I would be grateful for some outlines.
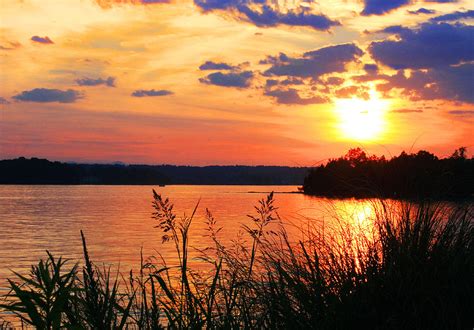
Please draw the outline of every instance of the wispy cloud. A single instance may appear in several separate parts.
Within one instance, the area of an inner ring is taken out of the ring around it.
[[[420,109],[394,109],[396,110],[391,110],[390,113],[397,113],[401,114],[408,113],[421,113],[424,111]]]
[[[279,104],[295,105],[299,105],[318,104],[325,103],[329,100],[327,98],[320,96],[315,96],[315,95],[307,97],[301,97],[299,92],[293,88],[286,89],[282,89],[266,90],[264,94],[268,96],[274,97]]]
[[[96,3],[101,7],[105,9],[108,9],[114,6],[119,5],[145,5],[162,4],[166,4],[171,2],[171,0],[95,0]]]
[[[6,105],[4,104],[10,104],[10,102],[6,99],[4,97],[0,97],[0,104]]]
[[[0,43],[0,49],[3,50],[12,50],[20,48],[22,46],[21,43],[14,41],[3,41],[1,42]]]
[[[79,86],[93,86],[104,85],[110,87],[115,87],[115,82],[116,78],[114,77],[109,77],[107,78],[95,78],[97,79],[91,78],[85,78],[77,79],[76,82]]]
[[[449,114],[461,116],[474,116],[474,110],[452,110],[447,112],[449,113]]]
[[[425,0],[425,2],[440,3],[455,3],[460,1],[458,0]]]
[[[383,15],[388,13],[401,7],[406,6],[411,4],[416,1],[410,0],[364,0],[364,8],[360,15],[366,16],[371,15]],[[435,11],[429,9],[421,8],[415,11],[408,11],[408,13],[413,14],[434,14]],[[424,0],[424,2],[431,3],[454,3],[459,1],[457,0]]]
[[[131,95],[135,97],[152,97],[163,96],[172,95],[173,93],[172,91],[166,90],[158,90],[153,89],[149,90],[138,90],[134,91]]]
[[[347,86],[339,89],[335,91],[335,95],[339,98],[350,98],[355,97],[366,100],[369,99],[369,92],[368,94],[369,89],[368,87],[363,85],[359,86],[352,85],[354,86]]]
[[[233,70],[237,68],[237,67],[226,63],[210,61],[206,61],[206,62],[201,65],[200,65],[199,69],[202,70]]]
[[[435,17],[430,20],[432,22],[443,22],[456,21],[462,19],[470,19],[474,18],[474,10],[469,10],[465,11],[458,11],[451,13]]]
[[[436,12],[436,10],[424,8],[420,8],[417,10],[409,10],[407,11],[408,13],[413,15],[428,14],[435,14]]]

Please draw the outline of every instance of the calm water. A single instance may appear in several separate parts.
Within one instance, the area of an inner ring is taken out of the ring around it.
[[[220,237],[224,243],[235,239],[243,223],[250,223],[246,215],[254,213],[253,205],[270,191],[278,192],[275,196],[279,214],[291,232],[293,225],[319,225],[325,222],[330,222],[335,210],[351,213],[347,216],[363,221],[371,212],[369,201],[334,201],[309,197],[301,194],[289,193],[297,191],[296,186],[168,186],[164,187],[142,186],[0,186],[0,289],[5,290],[6,278],[11,276],[11,270],[26,272],[31,265],[46,255],[45,250],[79,261],[82,257],[80,234],[81,229],[85,232],[91,256],[96,263],[111,263],[119,266],[124,272],[139,266],[141,247],[145,257],[161,253],[168,261],[172,259],[172,244],[161,244],[161,231],[154,227],[157,222],[150,217],[153,211],[151,203],[153,188],[173,201],[178,215],[185,213],[190,214],[200,198],[200,206],[192,226],[190,246],[201,249],[208,246],[204,221],[205,208],[208,208],[223,228]]]

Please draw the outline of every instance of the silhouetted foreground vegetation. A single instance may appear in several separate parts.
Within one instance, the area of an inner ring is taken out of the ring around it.
[[[260,185],[301,185],[309,168],[302,168],[279,166],[207,166],[203,167],[189,166],[158,165],[88,164],[76,164],[56,162],[52,162],[45,159],[32,158],[32,159],[19,158],[17,159],[0,161],[0,184],[104,184],[117,185],[162,184],[191,184]]]
[[[282,227],[274,206],[272,194],[260,201],[244,230],[245,236],[225,244],[219,239],[219,225],[207,210],[208,235],[214,246],[202,252],[201,260],[208,264],[208,271],[189,268],[189,231],[197,206],[191,216],[177,217],[169,200],[154,193],[154,215],[164,244],[174,244],[179,262],[175,265],[143,260],[139,272],[112,276],[110,269],[99,268],[90,261],[85,239],[83,235],[84,262],[82,267],[52,256],[32,267],[31,274],[9,281],[12,291],[2,307],[39,329],[67,328],[116,329],[126,328],[157,329],[166,327],[178,329],[201,328],[217,329],[252,328],[289,329],[471,329],[474,323],[474,230],[472,205],[460,208],[428,204],[408,205],[393,209],[383,202],[377,204],[373,224],[361,231],[341,220],[339,230],[329,231],[317,227],[307,231],[305,240],[293,243]]]
[[[420,151],[414,155],[403,152],[399,155],[388,160],[384,157],[368,156],[361,148],[351,149],[344,157],[328,161],[327,165],[322,165],[311,170],[304,180],[303,189],[304,193],[312,195],[331,197],[356,197],[365,198],[369,197],[415,199],[431,198],[436,199],[465,199],[474,197],[474,158],[467,159],[465,155],[466,148],[458,148],[450,158],[439,159],[434,155],[426,151]]]

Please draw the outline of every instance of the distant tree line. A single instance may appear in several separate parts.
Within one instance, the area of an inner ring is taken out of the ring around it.
[[[269,166],[207,166],[203,167],[189,166],[157,165],[92,164],[80,164],[66,163],[35,158],[27,159],[22,157],[17,159],[0,161],[0,184],[99,184],[122,185],[145,184],[206,184],[213,185],[217,184],[236,185],[240,184],[257,185],[300,185],[307,174],[309,168],[301,167]]]
[[[205,166],[141,165],[105,164],[82,164],[66,163],[35,158],[27,159],[23,157],[10,160],[0,160],[0,184],[101,184],[118,185],[151,184],[155,185],[180,184],[271,185],[303,185],[301,190],[308,195],[343,198],[350,197],[364,198],[371,197],[416,199],[421,198],[461,199],[474,197],[474,158],[466,158],[466,148],[460,147],[448,158],[440,159],[430,152],[425,151],[409,154],[405,152],[390,159],[369,155],[360,148],[350,149],[346,155],[314,168],[275,166]]]
[[[351,149],[345,156],[330,160],[327,164],[311,169],[304,181],[302,190],[305,194],[330,197],[358,197],[362,198],[373,197],[412,199],[424,198],[443,199],[461,199],[474,197],[474,158],[468,159],[466,155],[466,148],[460,147],[448,158],[440,159],[433,154],[422,150],[416,153],[408,154],[404,152],[388,160],[383,156],[368,155],[360,148]]]

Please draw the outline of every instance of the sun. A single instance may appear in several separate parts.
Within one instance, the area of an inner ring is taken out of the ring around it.
[[[363,141],[367,141],[374,140],[380,137],[385,130],[387,125],[385,115],[389,107],[389,100],[380,99],[378,94],[372,90],[369,93],[369,98],[366,100],[357,98],[347,99],[337,99],[335,102],[335,108],[340,120],[339,129],[345,138]]]

